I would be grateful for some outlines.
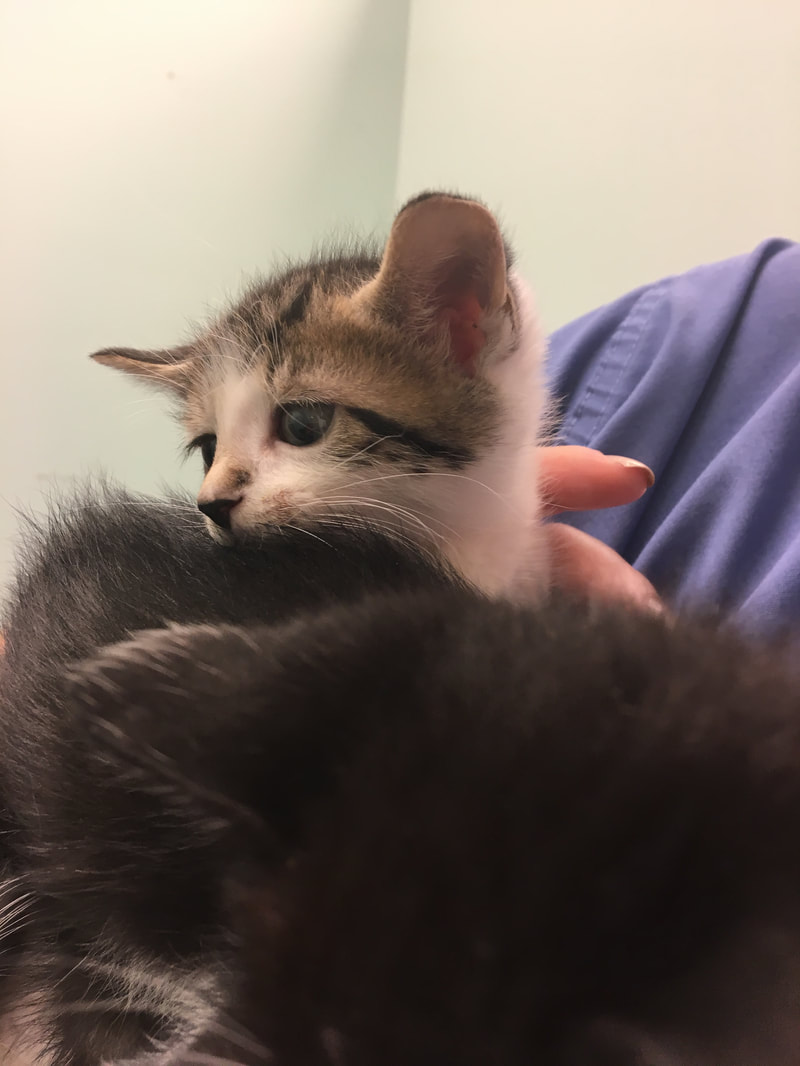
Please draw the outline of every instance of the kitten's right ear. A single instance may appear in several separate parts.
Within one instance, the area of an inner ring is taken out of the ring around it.
[[[192,364],[197,353],[193,345],[183,345],[171,349],[153,350],[143,350],[128,348],[113,348],[103,349],[91,354],[92,359],[102,364],[142,378],[156,386],[174,392],[185,393],[188,383]]]
[[[377,275],[355,298],[419,337],[425,344],[443,344],[453,364],[470,376],[477,372],[491,344],[488,336],[500,315],[512,313],[512,302],[507,282],[507,263],[503,238],[494,216],[479,202],[442,193],[424,194],[407,203],[395,218]]]

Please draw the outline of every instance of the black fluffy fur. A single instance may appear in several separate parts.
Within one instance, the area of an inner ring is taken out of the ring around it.
[[[0,709],[6,901],[24,899],[26,921],[1,942],[8,1006],[21,999],[46,1031],[57,1066],[87,1066],[150,1053],[161,1063],[207,1064],[198,1055],[279,1066],[784,1066],[797,1061],[800,976],[800,703],[796,681],[781,656],[702,627],[554,600],[534,612],[486,601],[365,530],[326,546],[305,536],[275,537],[256,552],[221,550],[207,539],[188,506],[112,496],[61,511],[31,549],[7,617]],[[133,988],[126,973],[147,973]],[[168,994],[147,997],[157,981]],[[169,621],[193,624],[151,631]]]

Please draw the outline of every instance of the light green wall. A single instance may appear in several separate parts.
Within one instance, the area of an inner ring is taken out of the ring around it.
[[[179,466],[178,435],[153,397],[85,359],[89,351],[108,344],[159,345],[181,339],[190,324],[237,290],[242,279],[286,254],[301,255],[332,230],[384,231],[396,204],[424,187],[445,186],[477,194],[500,212],[550,328],[657,275],[748,249],[768,235],[800,236],[800,3],[796,0],[674,0],[656,5],[639,0],[150,0],[0,0],[0,426],[0,579],[7,571],[16,519],[10,505],[42,507],[41,490],[102,467],[133,488],[155,491],[164,483],[196,485],[197,469]]]
[[[12,504],[42,509],[42,490],[102,467],[133,488],[157,492],[163,483],[196,485],[198,470],[179,464],[179,437],[153,396],[87,359],[88,352],[112,344],[158,346],[182,339],[191,323],[238,289],[243,277],[267,268],[283,254],[301,255],[333,228],[384,231],[392,213],[406,44],[407,4],[369,0],[0,0],[0,263],[3,310],[0,319],[0,580],[7,576],[16,519]]]
[[[635,0],[413,0],[397,192],[398,201],[426,186],[447,186],[477,194],[502,213],[524,269],[536,286],[545,323],[551,328],[641,283],[698,263],[746,251],[768,235],[800,236],[800,2],[796,0],[670,0],[658,3]]]

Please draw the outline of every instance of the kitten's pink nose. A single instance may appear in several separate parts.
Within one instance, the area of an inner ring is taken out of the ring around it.
[[[230,530],[231,526],[231,521],[230,516],[232,511],[241,501],[242,497],[235,499],[214,499],[207,501],[198,500],[198,509],[214,523],[224,529]]]

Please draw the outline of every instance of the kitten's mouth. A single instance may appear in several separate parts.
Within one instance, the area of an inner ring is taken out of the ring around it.
[[[283,523],[276,521],[263,521],[254,527],[234,529],[224,529],[206,519],[206,525],[211,538],[219,545],[223,547],[247,546],[258,547],[263,543],[264,539],[281,532],[286,528],[293,529],[297,527],[292,526],[286,527]]]
[[[203,513],[207,530],[214,541],[222,546],[257,544],[266,536],[307,525],[310,516],[304,511],[303,504],[291,493],[281,490],[268,500],[257,518],[250,514],[242,514],[243,495],[236,498],[223,498],[206,501],[200,495],[197,508]]]
[[[235,545],[238,539],[235,533],[230,529],[224,529],[206,517],[205,523],[208,531],[212,539],[221,546],[228,547]]]

